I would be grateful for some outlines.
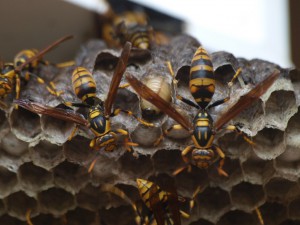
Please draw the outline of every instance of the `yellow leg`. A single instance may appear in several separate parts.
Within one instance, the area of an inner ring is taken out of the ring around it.
[[[218,173],[221,177],[222,176],[228,177],[228,174],[223,170],[224,162],[225,162],[224,159],[221,159],[219,163],[219,167],[217,167]]]
[[[139,122],[144,125],[149,127],[153,127],[154,125],[153,123],[149,123],[145,121],[137,116],[132,112],[128,110],[125,110],[118,108],[117,109],[116,108],[110,116],[111,117],[118,115],[121,112],[126,113],[128,115],[133,117]]]
[[[129,87],[131,85],[129,83],[125,83],[125,84],[119,86],[120,89],[123,89]]]
[[[73,60],[69,61],[68,61],[61,63],[55,64],[56,67],[61,68],[73,66],[75,65],[75,61]]]
[[[77,124],[68,138],[69,141],[72,140],[72,139],[75,135],[78,129],[78,128]]]
[[[232,87],[234,80],[239,76],[241,72],[241,68],[239,68],[236,72],[231,80],[228,84],[229,87]]]
[[[214,146],[214,148],[217,152],[219,156],[223,159],[225,158],[225,155],[221,149],[222,148],[218,148],[220,147],[214,145],[213,148]]]
[[[15,89],[16,93],[16,99],[19,99],[20,95],[20,84],[21,86],[20,78],[18,74],[16,74],[16,91]],[[18,105],[16,103],[15,108],[16,109],[18,109]]]
[[[189,162],[189,158],[188,160],[187,155],[188,154],[195,148],[193,145],[191,145],[187,146],[182,152],[181,155],[184,161],[187,163]]]
[[[251,140],[240,130],[235,126],[233,125],[228,125],[225,129],[227,130],[236,132],[237,134],[242,136],[244,140],[250,144],[250,145],[254,146],[256,144]]]
[[[255,208],[255,210],[261,225],[264,225],[264,221],[260,210],[258,209],[260,208]]]
[[[26,212],[26,217],[25,215],[26,219],[27,225],[33,225],[32,221],[31,220],[31,209],[28,209]]]

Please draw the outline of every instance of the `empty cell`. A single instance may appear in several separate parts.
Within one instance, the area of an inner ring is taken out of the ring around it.
[[[16,157],[21,157],[24,153],[28,152],[28,143],[24,142],[17,138],[14,134],[10,132],[2,139],[2,145],[1,143],[2,149],[2,150],[6,152],[9,155]]]
[[[159,172],[172,173],[177,169],[183,166],[183,161],[181,155],[181,151],[177,150],[157,150],[152,157],[153,165],[154,169]]]
[[[19,170],[18,171],[18,176],[20,184],[23,190],[32,192],[34,194],[39,191],[44,190],[48,188],[53,185],[53,177],[52,173],[46,170],[45,169],[35,165],[30,162],[31,163],[26,163],[20,166]]]
[[[234,210],[228,212],[220,218],[220,220],[215,224],[218,225],[231,225],[236,224],[247,225],[260,224],[256,214],[254,212],[252,213],[247,213],[243,211],[238,210]]]
[[[203,218],[210,221],[215,223],[218,219],[230,209],[231,205],[229,194],[228,192],[223,190],[219,188],[216,188],[208,187],[196,197],[197,206],[199,211],[199,215]]]
[[[247,211],[251,211],[258,207],[265,202],[266,197],[263,189],[262,186],[253,184],[247,182],[243,182],[233,187],[230,194],[231,195],[232,203],[237,209],[239,209]]]
[[[20,107],[16,110],[15,108],[10,115],[9,119],[12,131],[16,136],[18,138],[23,141],[30,142],[31,142],[37,139],[40,135],[42,130],[41,131],[41,126],[40,119],[39,115],[35,114],[24,109]]]
[[[23,192],[19,191],[12,194],[4,199],[4,201],[8,214],[21,220],[25,220],[26,218],[26,213],[29,209],[30,210],[32,211],[31,215],[36,215],[39,213],[38,208],[38,204],[35,198],[30,197]]]
[[[290,203],[288,207],[288,211],[289,217],[290,219],[299,220],[300,220],[300,198],[298,197],[296,198],[292,201]]]
[[[64,161],[53,169],[54,182],[58,188],[59,187],[60,187],[68,191],[74,193],[72,194],[76,193],[88,183],[90,176],[88,173],[87,169],[77,164],[72,163],[67,161]]]
[[[284,152],[286,145],[285,146],[284,136],[284,132],[280,130],[271,128],[264,128],[263,130],[259,131],[257,135],[253,138],[254,143],[255,141],[254,151],[257,155],[259,157],[265,160],[269,160],[274,159],[278,156]]]
[[[298,186],[297,182],[295,182],[279,177],[273,177],[266,183],[264,188],[267,195],[269,199],[276,201],[285,203],[291,200],[296,196],[300,194],[300,189]]]
[[[3,198],[9,195],[17,189],[19,187],[17,186],[18,182],[17,177],[15,173],[10,171],[4,167],[0,166],[0,185],[1,189],[0,193],[0,197]]]
[[[95,224],[96,220],[95,222],[96,217],[95,213],[85,209],[79,208],[77,206],[77,208],[66,213],[65,217],[68,224],[77,225],[83,224],[86,225],[90,225]]]
[[[38,193],[38,200],[41,210],[41,212],[45,213],[49,213],[54,215],[56,216],[60,216],[64,214],[69,210],[74,208],[76,206],[75,204],[75,200],[74,196],[70,193],[62,189],[58,188],[51,188],[49,189]]]
[[[33,147],[30,148],[31,157],[34,164],[43,168],[47,170],[49,170],[54,167],[61,163],[64,159],[64,157],[62,147],[51,143],[47,141],[40,141],[38,144]]]
[[[267,202],[264,204],[259,208],[260,210],[265,224],[281,224],[279,223],[287,219],[287,210],[286,205],[281,204],[276,202]]]

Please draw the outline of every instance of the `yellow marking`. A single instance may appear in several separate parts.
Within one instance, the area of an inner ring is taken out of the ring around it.
[[[195,78],[191,80],[190,79],[189,85],[190,87],[194,85],[195,86],[206,86],[213,85],[214,87],[215,83],[215,79],[209,78]]]
[[[196,61],[200,59],[209,60],[211,60],[209,56],[208,55],[204,55],[202,54],[200,55],[195,55],[192,60],[192,62]]]
[[[201,53],[207,54],[207,51],[202,47],[200,47],[196,50],[195,55]]]
[[[116,131],[121,134],[124,135],[128,135],[128,132],[125,130],[121,129],[117,129]]]
[[[213,67],[212,67],[208,65],[198,65],[191,67],[190,72],[191,73],[196,71],[203,70],[213,72]]]
[[[129,83],[125,83],[125,84],[119,86],[120,89],[126,88],[130,86],[130,84]]]
[[[196,125],[198,126],[205,127],[209,126],[209,123],[207,119],[203,120],[199,120],[201,119],[197,120]]]
[[[204,136],[205,140],[207,140],[207,135],[208,137],[207,131],[205,131]]]

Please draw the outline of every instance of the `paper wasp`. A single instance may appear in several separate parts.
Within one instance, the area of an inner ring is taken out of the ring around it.
[[[47,89],[51,94],[56,95],[60,95],[56,91],[53,83],[48,84],[39,76],[32,73],[34,69],[36,69],[38,65],[41,61],[41,58],[48,52],[63,42],[67,40],[72,38],[73,36],[69,35],[64,37],[63,37],[53,43],[47,47],[40,51],[34,50],[24,50],[17,54],[14,60],[14,63],[5,63],[2,67],[0,73],[0,98],[6,97],[6,95],[10,94],[15,88],[16,95],[15,99],[19,99],[21,87],[21,78],[26,80],[27,82],[30,78],[34,78],[38,83],[45,84]],[[22,74],[23,70],[26,70],[23,77]]]
[[[208,112],[208,110],[229,100],[229,97],[210,104],[215,88],[215,80],[211,61],[206,52],[201,46],[197,50],[192,61],[190,72],[190,90],[196,102],[191,101],[180,96],[178,98],[187,104],[198,109],[198,111],[192,123],[175,110],[171,104],[165,101],[145,85],[130,74],[125,75],[131,86],[140,96],[159,108],[173,119],[179,123],[179,125],[175,125],[164,132],[167,133],[174,129],[177,130],[185,129],[191,133],[193,144],[186,147],[182,152],[182,157],[185,162],[190,162],[200,168],[207,168],[221,158],[222,159],[218,168],[219,175],[229,176],[222,168],[225,155],[222,151],[221,148],[213,144],[215,133],[221,129],[228,122],[253,103],[258,100],[260,96],[264,94],[279,76],[279,72],[277,71],[273,72],[270,76],[260,83],[245,95],[240,98],[238,102],[234,105],[214,123],[212,118]],[[245,140],[252,144],[253,144],[236,126],[230,125],[225,128],[228,130],[235,131],[242,134]],[[180,172],[187,167],[185,167],[175,171],[175,175]],[[234,77],[238,77],[237,73]],[[192,157],[188,157],[190,153]]]
[[[182,197],[177,195],[177,193],[174,187],[169,187],[170,190],[166,191],[161,189],[161,187],[154,183],[148,180],[140,179],[136,180],[138,190],[142,201],[148,210],[148,213],[143,212],[141,207],[139,207],[137,203],[133,202],[123,191],[116,187],[111,185],[101,185],[101,191],[109,192],[114,194],[118,196],[123,199],[131,205],[135,213],[136,218],[135,220],[137,225],[163,225],[168,224],[181,225],[181,220],[180,215],[184,218],[189,218],[189,215],[185,212],[179,209],[179,203],[186,200]]]
[[[136,143],[129,142],[129,135],[127,131],[123,129],[111,130],[110,117],[113,117],[117,115],[121,112],[123,112],[134,117],[141,123],[147,126],[153,126],[153,125],[142,120],[130,111],[117,108],[112,111],[112,107],[124,72],[126,68],[131,49],[131,43],[127,42],[124,47],[116,67],[110,86],[106,100],[104,101],[96,97],[96,84],[92,74],[86,69],[82,67],[76,67],[72,75],[72,84],[75,95],[82,101],[77,103],[71,102],[63,102],[68,106],[81,107],[88,108],[87,119],[84,119],[81,114],[74,113],[73,111],[56,108],[52,108],[38,103],[31,102],[28,100],[16,100],[15,103],[26,109],[35,113],[47,115],[60,119],[77,123],[75,124],[88,126],[94,134],[95,136],[90,143],[90,147],[96,150],[100,150],[102,148],[108,152],[112,151],[117,147],[118,135],[123,136],[125,140],[124,144],[129,151],[131,150],[131,146],[136,146]],[[91,171],[96,161],[95,159],[88,170]],[[71,135],[70,138],[74,136],[76,128]]]

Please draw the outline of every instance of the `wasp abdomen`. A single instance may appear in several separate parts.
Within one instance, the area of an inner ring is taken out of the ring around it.
[[[205,49],[201,47],[199,47],[195,53],[193,58],[192,61],[190,71],[190,80],[189,85],[191,93],[198,105],[203,109],[207,108],[206,107],[210,102],[215,91],[215,81],[212,62]]]
[[[26,49],[28,50],[23,50],[21,51],[15,56],[14,61],[14,66],[16,67],[21,65],[27,61],[28,59],[34,57],[37,53],[38,55],[38,50],[36,49]],[[26,69],[32,69],[37,67],[38,65],[38,59],[36,59],[24,67]]]
[[[92,74],[85,68],[81,67],[77,67],[74,71],[72,75],[72,82],[73,90],[77,97],[83,102],[87,103],[88,105],[92,105],[94,104],[94,100],[96,96],[96,84]]]

